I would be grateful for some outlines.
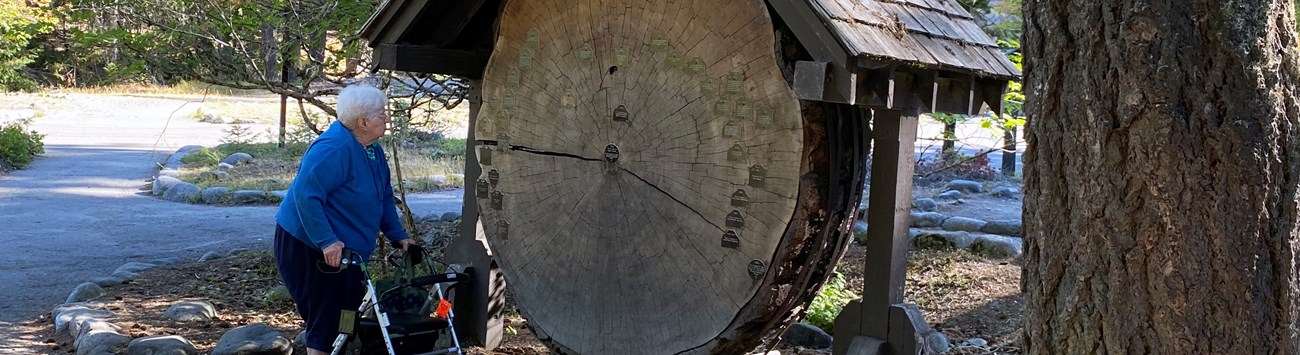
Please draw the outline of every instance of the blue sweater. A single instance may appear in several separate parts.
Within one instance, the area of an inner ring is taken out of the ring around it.
[[[390,241],[395,242],[409,238],[397,215],[386,156],[379,144],[374,144],[374,159],[370,158],[366,150],[346,127],[336,121],[314,141],[302,159],[299,171],[276,215],[276,222],[295,237],[320,250],[338,241],[342,241],[345,247],[357,251],[366,259],[375,250],[377,232],[382,231]]]

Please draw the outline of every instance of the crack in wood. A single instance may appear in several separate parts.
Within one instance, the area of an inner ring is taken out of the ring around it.
[[[524,146],[514,145],[507,145],[509,150],[539,155],[550,156],[565,157],[577,159],[585,161],[604,162],[604,159],[594,159],[585,157],[575,154],[547,151]],[[497,141],[485,140],[480,140],[479,143],[483,145],[496,146],[501,144]]]
[[[701,217],[702,220],[718,229],[720,231],[725,231],[724,228],[710,220],[700,212],[671,194],[633,172],[625,168],[620,168],[620,169],[651,187],[657,190]]]

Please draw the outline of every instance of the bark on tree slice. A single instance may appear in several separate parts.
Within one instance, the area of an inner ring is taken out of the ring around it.
[[[508,2],[501,17],[497,46],[484,75],[485,98],[476,133],[484,179],[476,181],[484,230],[521,309],[539,335],[557,352],[604,354],[707,352],[719,338],[738,336],[734,331],[776,298],[799,299],[776,307],[781,312],[805,301],[806,296],[762,290],[776,282],[768,275],[774,263],[789,267],[789,239],[806,238],[806,232],[791,232],[801,194],[800,177],[807,169],[801,106],[778,68],[772,22],[762,1],[529,0]],[[824,271],[825,265],[799,272]],[[739,336],[756,338],[754,330]]]

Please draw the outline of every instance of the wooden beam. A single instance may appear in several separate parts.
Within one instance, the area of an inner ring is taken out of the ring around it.
[[[431,46],[426,46],[391,44],[379,44],[376,48],[379,68],[383,69],[464,76],[473,79],[481,78],[491,53],[436,48]]]
[[[797,61],[796,66],[794,80],[794,90],[797,97],[804,100],[814,100],[818,101],[822,100],[826,91],[827,75],[829,68],[829,62]]]
[[[930,113],[934,112],[937,105],[936,99],[938,95],[938,91],[937,80],[939,75],[937,71],[927,70],[915,75],[912,87],[912,94],[915,95],[920,104],[916,107],[922,108],[921,113]]]
[[[408,31],[399,39],[398,43],[425,44],[443,48],[447,48],[458,39],[475,17],[486,2],[485,0],[463,0],[459,1],[439,1],[436,7],[426,8],[417,20],[415,27]]]
[[[1007,80],[989,79],[977,79],[977,97],[982,100],[984,104],[988,105],[991,111],[995,114],[999,115],[1003,113],[1003,95],[1005,94],[1008,84]]]
[[[397,10],[378,37],[378,43],[383,44],[387,44],[398,43],[398,39],[411,29],[412,24],[422,15],[427,7],[429,0],[408,0],[403,3],[403,7]]]
[[[902,304],[909,244],[909,229],[915,142],[919,121],[917,112],[880,108],[872,110],[872,149],[869,203],[867,214],[868,223],[863,294],[861,299],[851,302],[835,319],[834,354],[847,354],[851,350],[874,354],[884,341],[890,341],[888,345],[897,349],[916,349],[915,341],[893,344],[894,339],[905,339],[909,322],[900,323],[894,306]],[[893,329],[897,322],[899,329]]]
[[[405,0],[387,0],[380,5],[378,9],[367,21],[360,32],[361,36],[366,38],[372,47],[379,43],[378,37],[386,32],[390,27],[390,22],[394,15],[404,6]]]
[[[791,30],[802,46],[807,49],[816,61],[829,63],[829,81],[822,101],[850,104],[854,104],[858,96],[856,83],[857,77],[856,63],[850,61],[851,57],[832,32],[827,29],[819,17],[805,0],[766,0]]]
[[[478,202],[475,189],[467,187],[464,191],[460,231],[461,235],[453,240],[444,256],[447,263],[467,267],[474,280],[470,287],[458,289],[454,303],[454,311],[457,318],[455,324],[457,332],[462,338],[462,345],[482,346],[489,350],[499,346],[503,336],[503,318],[505,285],[503,276],[492,257],[478,212]],[[470,145],[466,150],[464,177],[467,186],[471,186],[482,174],[475,147],[475,128],[482,103],[481,82],[476,80],[470,83],[471,91],[468,99],[469,109],[469,123],[467,141]]]
[[[946,113],[974,115],[978,113],[979,105],[982,101],[976,102],[975,97],[973,77],[966,75],[947,76],[941,75],[938,79],[936,106],[934,111]]]

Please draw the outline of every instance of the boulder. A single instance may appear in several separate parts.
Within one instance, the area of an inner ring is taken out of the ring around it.
[[[932,351],[937,354],[942,354],[948,352],[950,349],[950,342],[948,337],[943,332],[935,331],[925,336],[925,342]]]
[[[934,212],[919,212],[913,211],[911,214],[911,221],[910,226],[920,228],[939,227],[948,217],[942,213]]]
[[[868,239],[868,223],[862,220],[854,221],[852,233],[855,242],[861,245],[865,245]]]
[[[167,176],[175,178],[179,178],[180,171],[173,168],[165,168],[160,170],[157,174],[159,176]]]
[[[964,217],[952,217],[943,221],[942,228],[946,230],[954,231],[980,232],[987,222],[982,220]]]
[[[266,193],[259,190],[241,190],[233,192],[233,201],[238,204],[254,204],[266,202]]]
[[[155,267],[158,265],[139,262],[131,262],[122,265],[113,272],[112,277],[119,277],[125,279],[132,279],[139,275],[138,273]]]
[[[996,188],[991,191],[990,195],[995,197],[1006,198],[1013,198],[1019,195],[1020,191],[1014,187],[1002,186]]]
[[[981,228],[982,233],[1005,235],[1019,237],[1023,235],[1022,228],[1022,221],[1018,220],[1005,220],[1001,221],[991,221]]]
[[[174,335],[155,335],[140,338],[130,341],[125,350],[125,355],[196,355],[199,353],[195,346],[188,340],[182,336]]]
[[[915,199],[912,204],[912,209],[927,212],[932,212],[938,209],[938,204],[935,200],[928,198],[922,198],[918,199]]]
[[[440,218],[441,221],[448,222],[456,220],[461,218],[461,214],[456,212],[447,212],[443,214],[442,214]]]
[[[960,344],[960,346],[967,347],[984,347],[988,345],[987,340],[980,338],[972,338],[967,340]]]
[[[948,190],[936,196],[941,199],[951,200],[955,200],[960,199],[964,196],[962,192],[957,190]]]
[[[66,299],[64,303],[73,303],[89,301],[97,299],[103,296],[105,293],[101,286],[91,282],[86,282],[75,287]]]
[[[160,265],[173,265],[181,263],[183,259],[179,257],[167,257],[165,258],[156,259],[150,262],[151,264]]]
[[[978,182],[966,180],[959,180],[951,180],[946,186],[945,190],[955,190],[967,193],[979,193],[983,192],[983,186]]]
[[[966,249],[976,240],[967,232],[955,231],[933,231],[927,230],[919,232],[913,240],[913,244],[917,249],[934,250],[943,250]]]
[[[52,311],[55,327],[55,334],[74,335],[72,331],[76,324],[78,324],[87,319],[97,318],[98,319],[114,317],[115,313],[111,311],[94,309],[90,308],[84,303],[72,303],[60,305]]]
[[[99,277],[93,278],[90,282],[94,283],[102,287],[109,287],[115,285],[119,285],[125,283],[126,280],[123,278],[108,276],[103,277]]]
[[[168,319],[185,322],[204,321],[213,319],[217,317],[217,313],[214,306],[210,302],[204,301],[185,301],[174,304],[165,311],[163,317]]]
[[[1007,259],[1019,257],[1023,251],[1023,241],[1019,238],[987,234],[980,234],[975,236],[975,240],[971,245],[969,249],[974,254],[990,258],[1003,259]]]
[[[223,171],[231,169],[235,168],[234,167],[234,165],[226,163],[222,162],[224,163],[219,163],[217,166],[217,170],[221,170]]]
[[[253,156],[246,153],[238,152],[230,155],[223,159],[222,163],[228,164],[234,166],[236,166],[249,163],[253,160]]]
[[[213,171],[202,172],[198,177],[199,180],[204,181],[216,182],[229,180],[230,176],[228,172],[220,170],[211,170]]]
[[[795,323],[789,327],[782,339],[781,343],[791,347],[800,347],[821,349],[830,348],[833,344],[833,338],[823,330],[815,326],[803,323]]]
[[[251,324],[229,330],[221,336],[211,355],[250,355],[273,354],[288,354],[292,353],[291,342],[279,332],[265,324]]]
[[[198,198],[202,192],[201,188],[194,184],[186,182],[181,182],[166,190],[163,196],[163,199],[174,202],[188,202]]]
[[[156,196],[161,196],[169,189],[174,186],[184,182],[172,176],[160,175],[152,182],[152,193]]]
[[[203,190],[201,194],[202,201],[206,204],[219,204],[229,202],[232,198],[232,194],[229,189],[229,188],[219,186],[215,187],[211,187]]]
[[[109,332],[116,333],[121,331],[121,327],[101,319],[92,317],[83,319],[69,326],[69,331],[74,341],[74,347],[79,339],[83,337],[91,334]]]
[[[122,352],[128,345],[131,339],[128,337],[114,331],[101,331],[90,333],[78,338],[74,343],[77,355],[116,355]]]

